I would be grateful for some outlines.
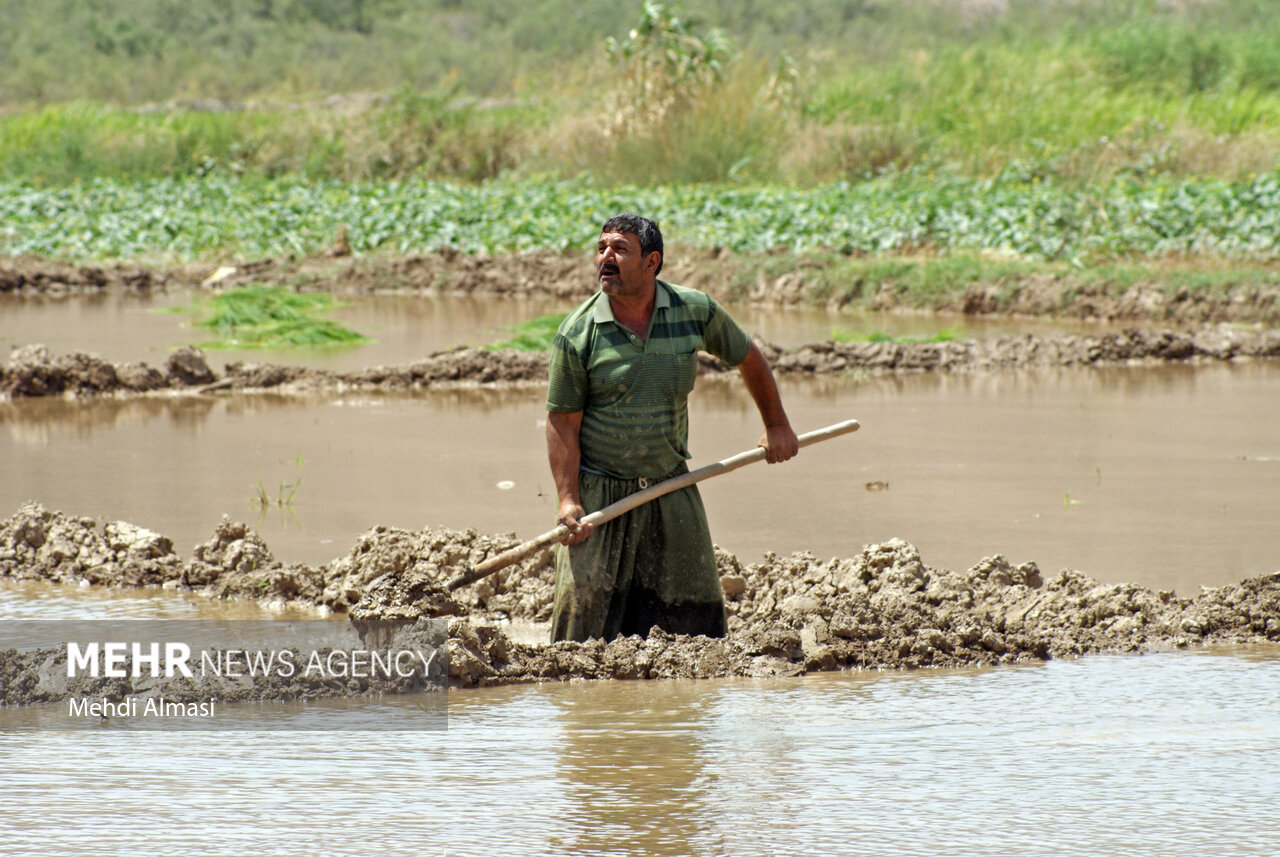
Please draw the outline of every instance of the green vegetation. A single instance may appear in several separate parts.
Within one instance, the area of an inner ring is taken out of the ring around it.
[[[282,514],[287,510],[292,517],[293,502],[302,482],[302,471],[305,460],[300,452],[295,458],[294,462],[297,472],[296,478],[292,481],[288,482],[281,480],[275,497],[271,496],[265,487],[263,481],[259,479],[253,494],[250,499],[251,506],[259,511],[263,517],[271,506],[275,506]]]
[[[1153,0],[1011,0],[1006,11],[964,0],[777,0],[686,0],[682,3],[459,0],[100,0],[6,0],[0,50],[0,180],[52,185],[99,176],[124,180],[221,174],[275,177],[302,171],[312,179],[429,179],[472,182],[507,176],[576,180],[586,173],[602,185],[695,182],[816,185],[919,170],[983,178],[1010,174],[1076,186],[1157,176],[1218,177],[1236,182],[1280,166],[1280,21],[1269,0],[1170,3]]]
[[[550,348],[560,323],[564,318],[564,314],[551,314],[537,317],[514,326],[508,329],[512,337],[485,347],[490,350],[516,350],[530,352],[545,352]]]
[[[205,349],[265,348],[275,349],[280,348],[357,345],[368,341],[364,336],[332,321],[317,318],[316,314],[334,306],[333,297],[320,293],[296,293],[277,287],[253,285],[221,294],[211,299],[206,313],[196,324],[213,330],[223,338],[200,344]]]
[[[692,247],[725,248],[741,253],[830,251],[840,256],[993,251],[1013,261],[1062,261],[1077,265],[1147,257],[1220,257],[1237,260],[1274,259],[1280,250],[1280,171],[1242,182],[1162,178],[1078,188],[1010,175],[988,180],[897,173],[857,184],[837,183],[814,188],[689,186],[603,188],[586,183],[536,181],[457,185],[428,182],[319,182],[297,177],[275,180],[214,178],[123,183],[96,181],[52,189],[0,184],[0,253],[79,258],[157,256],[178,259],[310,254],[326,249],[344,228],[352,251],[425,252],[447,246],[467,252],[507,253],[587,246],[592,226],[621,208],[656,212],[671,239]],[[896,275],[896,269],[946,275],[959,282],[974,275],[963,260],[924,268],[882,257],[872,280]]]
[[[444,248],[496,254],[586,249],[593,225],[621,209],[653,214],[680,250],[732,251],[743,259],[725,264],[731,293],[748,294],[759,277],[803,269],[807,295],[817,301],[867,304],[878,295],[904,306],[937,307],[974,288],[997,305],[1030,277],[1052,279],[1061,294],[1158,280],[1163,288],[1216,293],[1275,280],[1280,248],[1280,21],[1269,0],[1121,1],[1011,0],[1006,5],[953,0],[686,0],[675,2],[443,0],[0,0],[0,253],[87,260],[215,261],[317,254],[343,233],[356,255],[422,253]],[[301,342],[352,334],[312,317],[278,321],[275,332]],[[538,349],[537,331],[514,331]]]
[[[837,330],[832,331],[831,341],[841,343],[868,342],[873,343],[892,343],[905,344],[938,343],[952,341],[960,336],[959,332],[953,329],[942,329],[931,335],[922,337],[906,336],[896,336],[880,331],[866,333],[853,331]]]

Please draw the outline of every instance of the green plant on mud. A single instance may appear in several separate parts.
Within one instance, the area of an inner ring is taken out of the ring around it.
[[[564,318],[564,314],[547,314],[505,329],[512,335],[507,339],[485,346],[489,350],[515,350],[529,352],[545,352],[550,348],[560,323]]]
[[[209,349],[314,347],[358,345],[369,341],[366,337],[344,326],[314,316],[336,305],[334,299],[328,294],[294,292],[281,287],[251,285],[218,295],[209,301],[205,314],[196,324],[213,330],[223,338],[200,345]]]
[[[860,342],[910,344],[939,343],[953,341],[960,337],[960,331],[949,328],[945,328],[927,336],[898,336],[879,331],[869,333],[836,329],[832,331],[831,340],[838,343],[851,343]]]

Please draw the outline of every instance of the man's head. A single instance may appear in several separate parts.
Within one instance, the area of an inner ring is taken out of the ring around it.
[[[602,234],[613,232],[634,235],[638,238],[641,254],[646,257],[655,251],[658,255],[657,268],[655,275],[661,271],[664,248],[662,235],[659,227],[653,220],[632,214],[619,214],[606,221],[602,228]]]
[[[608,294],[628,294],[648,284],[661,271],[663,260],[663,239],[658,225],[649,219],[631,214],[622,214],[610,218],[603,225],[597,250],[597,274],[600,287]]]

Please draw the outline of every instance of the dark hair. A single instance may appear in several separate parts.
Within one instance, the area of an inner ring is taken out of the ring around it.
[[[659,255],[659,261],[656,273],[661,271],[663,259],[663,238],[658,226],[653,220],[632,214],[619,214],[608,219],[603,225],[601,233],[613,232],[636,235],[639,241],[642,256],[646,257],[655,250]]]

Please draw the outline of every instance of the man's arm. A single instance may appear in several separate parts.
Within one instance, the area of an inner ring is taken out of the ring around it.
[[[747,388],[758,408],[765,426],[765,432],[758,444],[766,450],[766,462],[771,463],[784,462],[798,453],[798,439],[783,408],[773,374],[764,356],[753,342],[747,356],[738,367]]]
[[[585,513],[581,503],[578,478],[580,463],[580,445],[579,441],[583,412],[579,411],[571,413],[548,412],[546,433],[549,461],[558,497],[558,522],[567,525],[572,533],[563,543],[569,545],[579,544],[589,536],[593,529],[591,525],[582,525],[577,522]]]

